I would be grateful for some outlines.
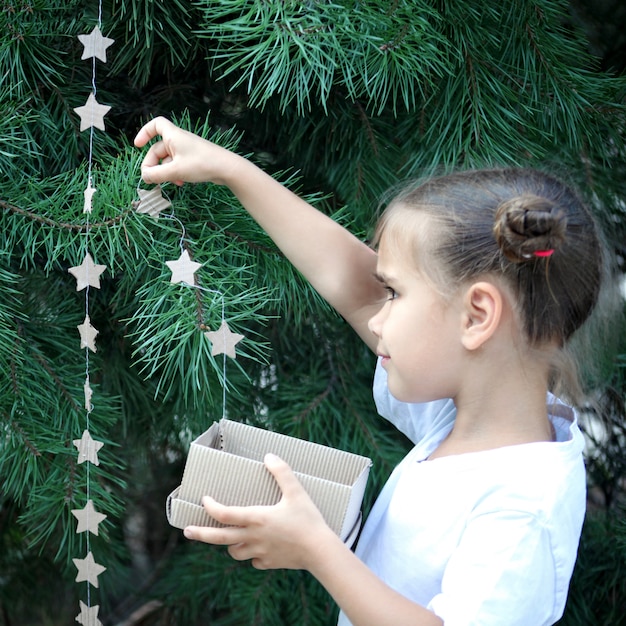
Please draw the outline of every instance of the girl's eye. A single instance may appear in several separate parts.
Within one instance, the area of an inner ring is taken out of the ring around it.
[[[396,298],[397,294],[394,289],[388,286],[384,286],[387,293],[387,300],[392,300]]]

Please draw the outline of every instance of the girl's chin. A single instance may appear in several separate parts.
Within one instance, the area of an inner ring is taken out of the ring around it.
[[[395,377],[395,374],[392,367],[390,372],[388,370],[387,385],[390,393],[397,401],[408,403],[422,403],[432,401],[433,399],[430,394],[424,393],[424,390],[417,390],[413,388],[409,388]]]

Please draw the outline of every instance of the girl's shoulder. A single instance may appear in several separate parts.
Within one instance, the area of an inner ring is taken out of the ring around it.
[[[378,358],[374,376],[373,387],[373,393],[378,413],[390,422],[411,441],[415,444],[421,443],[427,438],[441,441],[448,433],[453,425],[456,414],[456,409],[452,399],[445,399],[422,403],[408,403],[397,400],[390,392],[387,385],[387,373],[382,367]]]

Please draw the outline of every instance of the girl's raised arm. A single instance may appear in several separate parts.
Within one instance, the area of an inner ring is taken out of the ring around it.
[[[147,123],[136,136],[135,145],[140,148],[156,137],[161,138],[149,148],[142,164],[142,177],[146,183],[155,184],[170,181],[180,185],[186,182],[210,182],[228,186],[250,214],[268,234],[285,255],[321,295],[340,313],[371,348],[375,349],[375,338],[367,327],[368,320],[380,307],[385,297],[385,291],[375,278],[376,254],[369,247],[331,219],[315,209],[246,159],[178,127],[164,118],[158,117]]]

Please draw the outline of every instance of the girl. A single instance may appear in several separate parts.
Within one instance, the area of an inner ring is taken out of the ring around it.
[[[560,182],[536,171],[514,169],[466,172],[435,179],[395,197],[377,225],[376,252],[272,179],[247,160],[179,128],[163,118],[153,119],[140,130],[134,142],[139,148],[158,136],[143,160],[142,175],[146,183],[211,181],[228,187],[300,271],[378,355],[373,391],[379,412],[413,440],[415,447],[394,471],[369,515],[354,555],[329,528],[287,465],[270,454],[264,462],[282,489],[282,500],[273,507],[226,507],[208,497],[203,502],[208,513],[228,528],[186,528],[187,538],[227,546],[231,557],[251,560],[253,567],[306,569],[322,583],[341,608],[340,625],[538,625],[555,623],[563,613],[585,510],[584,444],[572,410],[548,394],[569,337],[588,317],[598,296],[603,256],[593,220],[578,198]]]

